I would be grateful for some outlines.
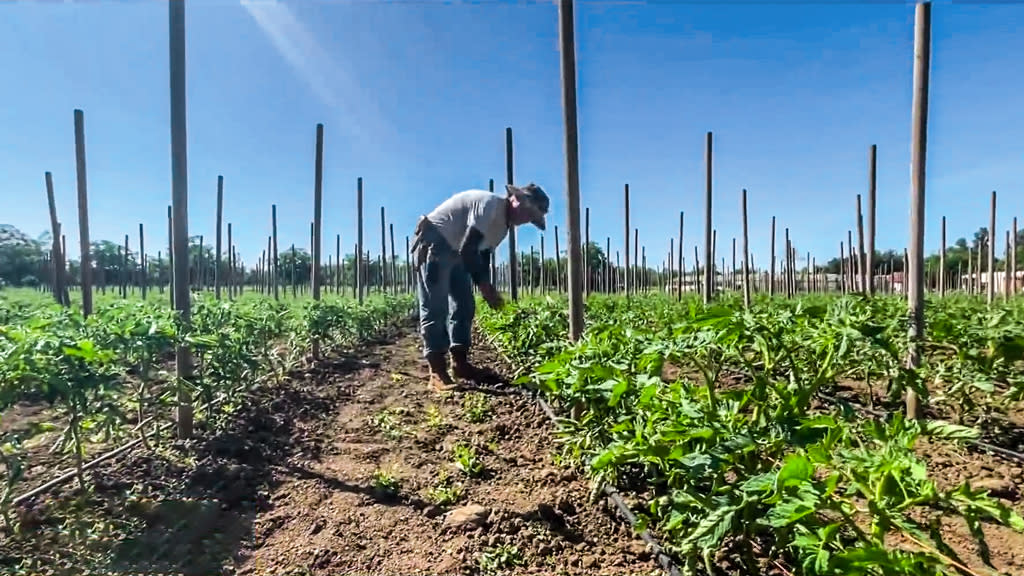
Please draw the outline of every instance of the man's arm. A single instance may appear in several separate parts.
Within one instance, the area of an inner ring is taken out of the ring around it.
[[[489,283],[489,273],[488,260],[485,260],[482,253],[479,249],[480,242],[483,238],[483,234],[473,226],[469,226],[465,235],[460,245],[459,253],[464,266],[475,284],[479,286],[482,283]]]

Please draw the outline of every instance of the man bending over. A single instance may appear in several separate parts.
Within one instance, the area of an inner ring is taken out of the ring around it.
[[[541,230],[545,230],[549,199],[542,188],[532,183],[520,188],[508,184],[505,195],[482,190],[467,190],[451,196],[418,222],[412,252],[417,278],[421,336],[423,340],[423,351],[430,368],[430,385],[436,392],[450,389],[455,385],[447,365],[447,353],[451,351],[453,375],[461,379],[478,379],[478,372],[468,361],[475,304],[472,288],[475,284],[490,307],[497,309],[503,305],[503,299],[493,286],[490,271],[491,255],[504,239],[511,227],[531,223]]]

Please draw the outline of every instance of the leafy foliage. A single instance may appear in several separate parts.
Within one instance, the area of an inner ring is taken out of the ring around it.
[[[914,448],[923,435],[953,443],[978,437],[978,430],[964,425],[991,421],[1015,400],[1024,347],[1019,345],[1021,303],[1013,301],[989,311],[973,299],[955,297],[929,302],[934,330],[922,369],[906,369],[905,303],[895,298],[809,296],[788,301],[759,298],[748,311],[729,295],[709,307],[691,299],[680,304],[659,296],[627,299],[593,295],[587,302],[587,331],[578,343],[568,343],[564,302],[554,298],[521,301],[501,311],[482,310],[481,326],[512,359],[529,369],[517,382],[541,390],[565,415],[559,433],[564,460],[586,466],[596,484],[610,483],[633,492],[647,503],[639,524],[657,529],[689,573],[712,569],[722,552],[744,559],[744,573],[759,573],[758,557],[784,562],[797,574],[818,576],[944,574],[958,558],[942,538],[938,520],[941,515],[960,517],[985,551],[981,522],[996,522],[1024,532],[1024,520],[1001,502],[965,484],[946,491],[938,489]],[[898,415],[898,398],[911,386],[938,408],[958,415],[960,423],[906,421],[900,417],[864,420],[843,404],[826,408],[820,398],[848,380],[875,382],[885,391],[885,405]],[[974,392],[1002,390],[996,399]]]

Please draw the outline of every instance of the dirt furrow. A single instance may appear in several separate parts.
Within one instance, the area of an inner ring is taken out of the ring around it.
[[[277,487],[270,493],[271,511],[255,517],[252,536],[236,560],[238,575],[326,574],[658,574],[657,567],[643,545],[602,502],[590,504],[588,484],[552,461],[554,442],[549,423],[532,402],[499,383],[470,384],[457,391],[441,395],[430,392],[417,338],[409,330],[396,340],[367,352],[365,368],[325,380],[324,385],[352,391],[337,397],[337,410],[316,424],[314,443],[321,447],[313,456],[297,454],[275,470]],[[498,367],[494,352],[484,349],[474,353],[477,364]]]

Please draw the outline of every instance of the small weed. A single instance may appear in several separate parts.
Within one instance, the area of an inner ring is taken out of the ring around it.
[[[455,466],[470,477],[479,477],[484,472],[484,465],[477,456],[475,448],[469,445],[460,443],[454,446]]]
[[[463,494],[462,485],[457,483],[452,483],[449,477],[443,471],[439,476],[438,484],[429,490],[427,496],[430,501],[436,505],[443,506],[454,504],[460,500]]]
[[[475,392],[465,395],[462,406],[463,415],[468,422],[478,423],[486,421],[491,415],[490,399],[484,394],[479,392]]]
[[[393,409],[385,409],[372,417],[372,423],[385,437],[392,440],[396,440],[400,438],[405,434],[405,430],[401,423],[400,417],[403,411]]]
[[[477,557],[477,563],[480,569],[483,574],[495,574],[504,569],[523,565],[523,560],[522,555],[517,546],[504,544],[500,546],[487,549]]]
[[[426,426],[431,430],[436,431],[440,431],[446,428],[448,425],[445,419],[444,415],[438,407],[434,405],[429,405],[426,410],[427,419],[426,420]]]
[[[379,469],[374,472],[372,485],[374,489],[383,493],[391,495],[397,494],[400,488],[400,481],[389,471]]]

